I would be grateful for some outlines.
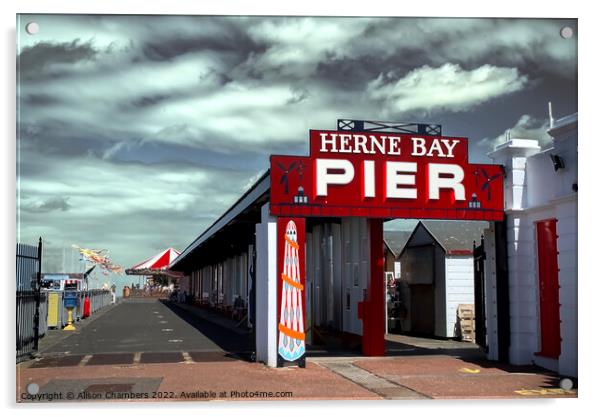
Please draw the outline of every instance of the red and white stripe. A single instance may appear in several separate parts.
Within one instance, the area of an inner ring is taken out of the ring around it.
[[[131,269],[141,269],[139,270],[148,269],[163,270],[168,268],[171,263],[179,256],[180,252],[179,252],[172,248],[168,248],[154,256],[132,267]]]

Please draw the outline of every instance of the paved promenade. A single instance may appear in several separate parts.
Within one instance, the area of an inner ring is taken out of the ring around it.
[[[576,390],[561,390],[558,376],[534,367],[510,367],[486,361],[476,348],[461,342],[437,341],[402,336],[389,338],[390,356],[382,358],[365,358],[351,353],[341,356],[322,352],[309,357],[305,370],[294,367],[274,369],[250,361],[252,349],[251,334],[217,319],[211,314],[152,299],[131,299],[123,302],[87,322],[78,323],[78,330],[66,337],[64,331],[57,331],[42,343],[40,358],[17,365],[17,401],[160,401],[345,399],[349,400],[487,398],[576,397]]]

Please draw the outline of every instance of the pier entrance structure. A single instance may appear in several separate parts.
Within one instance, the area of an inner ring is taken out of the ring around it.
[[[337,131],[310,130],[309,156],[271,155],[270,171],[258,180],[230,209],[184,250],[170,268],[191,275],[191,293],[203,303],[233,303],[242,296],[249,322],[255,330],[256,358],[272,367],[288,361],[304,366],[306,347],[316,335],[312,328],[325,322],[352,338],[359,338],[363,355],[378,356],[385,354],[385,292],[383,242],[383,222],[395,218],[466,220],[489,221],[492,238],[502,239],[504,213],[503,166],[469,163],[467,138],[442,136],[440,125],[410,124],[339,120]],[[498,329],[488,339],[499,338],[502,333],[497,313],[487,317],[488,327]],[[339,268],[324,282],[323,270]],[[330,238],[341,244],[323,247]],[[490,344],[500,346],[497,340],[490,340]]]

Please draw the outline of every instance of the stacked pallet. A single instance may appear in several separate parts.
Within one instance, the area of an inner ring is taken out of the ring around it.
[[[461,334],[462,340],[466,341],[475,342],[475,313],[473,304],[459,304],[457,312],[458,320],[460,324]]]

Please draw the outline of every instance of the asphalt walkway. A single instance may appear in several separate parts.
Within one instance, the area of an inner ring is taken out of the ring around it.
[[[17,401],[37,401],[172,400],[327,399],[392,399],[576,397],[577,390],[560,388],[562,377],[532,366],[512,366],[486,361],[477,346],[463,342],[443,341],[397,336],[387,337],[388,347],[398,349],[385,357],[361,357],[350,352],[346,355],[308,357],[307,368],[287,367],[274,369],[248,361],[252,334],[237,328],[231,322],[215,321],[211,312],[154,299],[128,299],[77,325],[78,330],[70,334],[63,331],[37,359],[17,364]]]
[[[45,348],[34,366],[42,366],[45,362],[58,366],[61,361],[76,362],[78,357],[85,358],[89,361],[135,363],[137,357],[147,358],[163,356],[163,362],[176,362],[205,353],[240,354],[251,353],[250,334],[238,332],[208,320],[204,320],[171,303],[155,299],[140,299],[125,300],[87,323],[76,324],[77,330],[66,337],[56,338],[56,343]],[[63,329],[55,332],[62,332],[61,336],[66,333]]]

